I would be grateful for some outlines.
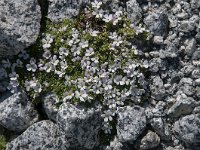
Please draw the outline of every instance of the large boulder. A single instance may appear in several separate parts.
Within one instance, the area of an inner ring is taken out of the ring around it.
[[[119,140],[119,141],[124,142],[128,142],[133,143],[143,131],[146,127],[146,118],[144,110],[145,109],[139,106],[135,106],[133,107],[128,106],[126,107],[120,108],[118,114],[118,120],[116,128],[117,128],[117,133]]]
[[[25,93],[26,92],[20,91],[12,95],[10,92],[4,94],[0,99],[0,125],[1,125],[9,130],[20,132],[24,130],[37,121],[38,121],[38,114],[31,102],[28,99]]]
[[[65,144],[67,146],[72,147],[76,147],[84,149],[84,148],[88,149],[92,149],[95,147],[99,145],[98,134],[101,128],[102,122],[101,115],[99,111],[96,112],[94,109],[85,109],[82,107],[77,107],[71,104],[67,103],[63,103],[60,107],[58,112],[57,119],[57,123],[60,129],[60,132],[63,133],[63,142],[67,141],[69,145]]]
[[[40,27],[41,14],[40,7],[37,0],[1,0],[0,3],[0,57],[9,55],[13,55],[24,49],[29,46],[35,42],[37,38],[39,33]]]
[[[60,150],[59,146],[60,145],[56,142],[59,136],[58,128],[57,125],[52,122],[48,120],[46,120],[34,124],[31,126],[23,133],[15,139],[8,143],[6,147],[6,150],[48,150]]]

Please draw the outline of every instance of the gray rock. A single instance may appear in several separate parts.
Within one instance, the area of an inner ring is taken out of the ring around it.
[[[115,139],[111,141],[109,146],[105,146],[107,147],[102,150],[132,150],[132,148],[126,143],[124,143],[120,142],[118,138],[116,137],[113,138]]]
[[[139,6],[139,5],[136,0],[130,0],[126,2],[127,10],[128,17],[134,24],[138,24],[140,21],[142,17],[142,13],[141,15],[142,10]]]
[[[126,107],[120,108],[119,112],[118,113],[118,120],[116,128],[117,128],[117,135],[119,139],[119,141],[126,142],[130,142],[130,143],[134,142],[143,131],[145,129],[146,125],[146,118],[145,114],[144,109],[139,106],[136,106],[132,107],[128,106]]]
[[[43,107],[49,119],[53,119],[51,120],[56,121],[57,113],[58,113],[58,109],[56,105],[57,104],[59,100],[57,96],[54,94],[48,94],[44,96],[43,99]]]
[[[56,141],[59,136],[58,128],[57,125],[52,122],[48,120],[46,120],[34,124],[28,128],[28,129],[15,139],[8,143],[6,147],[6,150],[48,150],[60,150],[60,149]]]
[[[160,138],[155,132],[149,131],[148,132],[144,137],[143,137],[139,143],[140,143],[139,147],[138,145],[139,149],[144,150],[155,148],[160,144]]]
[[[156,100],[160,100],[164,97],[166,93],[165,94],[165,90],[162,79],[158,76],[153,76],[152,78],[152,82],[150,86],[151,91],[152,93],[152,97],[156,99]]]
[[[101,128],[102,122],[102,118],[99,116],[101,115],[99,111],[97,112],[96,113],[94,109],[87,109],[76,107],[73,105],[66,103],[65,103],[60,106],[58,113],[57,119],[57,123],[60,128],[60,131],[64,133],[63,139],[65,139],[62,141],[67,141],[70,145],[70,147],[83,147],[88,149],[92,149],[99,144],[98,138],[98,134]]]
[[[198,0],[192,0],[190,1],[191,5],[191,8],[196,9],[200,8],[200,1]]]
[[[161,11],[159,12],[153,12],[148,15],[144,20],[144,22],[148,27],[154,34],[156,36],[165,36],[167,35],[169,23],[167,14],[165,13],[163,12],[165,11]]]
[[[159,45],[163,44],[164,40],[163,42],[163,37],[161,36],[154,36],[154,43]]]
[[[168,114],[171,117],[180,117],[182,115],[186,115],[191,113],[197,104],[196,102],[193,98],[185,96],[180,96],[182,95],[178,96],[177,100],[168,111],[167,115]]]
[[[37,1],[38,0],[1,0],[0,3],[0,57],[2,56],[13,55],[24,49],[29,46],[35,42],[38,36],[40,28],[40,24],[41,16],[40,7]]]
[[[65,18],[72,18],[74,16],[78,15],[80,9],[82,5],[83,5],[89,1],[90,0],[49,0],[48,17],[50,19],[53,21],[57,21]]]
[[[199,144],[200,132],[200,115],[198,114],[191,114],[193,115],[189,115],[185,116],[174,123],[173,132],[178,136],[176,137],[187,144]]]
[[[187,33],[193,31],[195,28],[195,23],[193,21],[185,20],[180,22],[180,26],[178,28],[179,31],[186,32]]]
[[[186,55],[190,56],[189,57],[193,55],[193,54],[196,50],[196,42],[195,38],[191,38],[193,39],[186,40],[185,43],[186,47],[185,51]]]
[[[170,140],[171,138],[171,133],[169,129],[169,127],[165,120],[164,120],[160,117],[158,118],[153,118],[150,122],[150,123],[152,127],[155,131],[161,138],[163,140]]]
[[[197,50],[199,51],[195,51],[192,56],[193,61],[194,60],[196,60],[200,59],[200,49]]]
[[[38,114],[31,102],[28,99],[25,93],[26,92],[20,91],[14,94],[9,93],[9,92],[3,95],[0,99],[0,125],[1,125],[8,129],[13,131],[20,132],[24,130],[37,121],[38,121]]]

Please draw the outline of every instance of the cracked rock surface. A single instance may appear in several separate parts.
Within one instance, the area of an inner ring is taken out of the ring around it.
[[[40,29],[41,14],[40,7],[37,0],[1,0],[0,3],[0,57],[4,57],[8,55],[13,55],[33,44],[36,40],[38,36]]]

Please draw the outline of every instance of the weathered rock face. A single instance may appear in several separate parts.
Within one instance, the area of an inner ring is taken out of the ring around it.
[[[48,18],[52,20],[53,21],[57,21],[61,19],[68,18],[70,18],[77,15],[78,14],[81,7],[83,5],[90,0],[49,0],[49,7]]]
[[[13,94],[13,95],[9,93],[4,94],[0,99],[0,124],[9,130],[20,132],[24,130],[34,123],[38,120],[38,114],[36,110],[34,108],[32,104],[28,99],[25,93],[20,91],[20,92]]]
[[[57,125],[52,122],[48,120],[46,120],[34,124],[31,126],[23,133],[15,139],[6,145],[6,150],[34,150],[38,149],[43,150],[61,150],[56,142],[59,135],[58,133],[58,129]]]
[[[62,141],[67,141],[70,145],[70,147],[74,147],[92,149],[99,144],[98,138],[98,134],[101,128],[102,121],[100,116],[100,112],[95,112],[95,110],[91,109],[85,110],[82,108],[75,107],[74,105],[66,103],[65,103],[60,106],[58,113],[57,119],[57,123],[59,127],[61,132],[63,132],[64,136]]]
[[[200,118],[199,114],[191,114],[193,115],[188,115],[182,118],[175,122],[173,130],[176,135],[177,133],[177,136],[179,139],[187,144],[199,144],[200,132]]]
[[[193,98],[189,97],[181,98],[183,97],[179,98],[176,102],[168,111],[168,115],[171,117],[180,117],[182,115],[186,115],[191,113],[197,104],[194,100]]]
[[[128,106],[126,107],[124,107],[119,110],[118,115],[118,122],[116,127],[117,129],[117,133],[119,140],[119,141],[126,142],[130,142],[130,143],[134,142],[141,133],[142,133],[146,126],[146,118],[145,114],[144,109],[139,106],[130,107]]]
[[[29,46],[35,42],[39,33],[40,27],[41,14],[39,5],[38,4],[37,0],[1,0],[0,3],[0,57],[9,55],[13,55]]]
[[[44,96],[43,99],[43,107],[49,119],[52,119],[53,121],[57,121],[56,120],[58,109],[56,105],[56,104],[58,101],[58,97],[54,94],[48,94]]]
[[[138,146],[135,146],[139,149],[144,150],[155,148],[160,144],[160,137],[155,133],[151,131],[148,131],[148,132],[136,145],[138,144]]]
[[[159,13],[157,9],[156,11],[158,12],[153,12],[148,15],[144,20],[145,23],[148,27],[154,34],[154,35],[159,36],[166,36],[168,31],[169,21],[168,22],[168,17],[164,10],[160,10],[160,11]]]
[[[139,5],[136,0],[130,0],[126,2],[127,8],[128,18],[129,16],[130,20],[136,24],[139,23],[142,17],[141,11],[142,13],[141,7],[140,9]]]

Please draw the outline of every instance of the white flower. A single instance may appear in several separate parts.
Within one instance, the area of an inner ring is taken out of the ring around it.
[[[37,81],[34,77],[33,80],[27,81],[26,80],[24,84],[25,84],[26,91],[30,91],[31,88],[32,90],[33,88],[34,92],[39,93],[42,91],[42,87],[40,83],[38,81],[38,79]]]
[[[44,54],[43,52],[43,56],[45,59],[49,59],[51,56],[51,52],[49,50],[45,50]]]
[[[10,93],[15,93],[17,91],[17,87],[19,86],[18,78],[19,76],[20,75],[16,74],[16,72],[11,72],[13,73],[9,74],[10,81],[8,87],[7,88],[12,92]]]
[[[53,43],[53,39],[51,35],[50,34],[46,34],[45,38],[42,39],[43,47],[45,49],[52,47],[51,46],[52,41]]]
[[[94,55],[94,49],[92,48],[88,48],[90,49],[86,49],[85,55],[86,57],[90,57],[90,56]]]
[[[31,63],[26,65],[28,71],[30,71],[35,72],[37,69],[37,65],[35,64],[36,62],[37,61],[33,58],[31,58],[30,62]]]
[[[92,6],[92,8],[94,8],[99,9],[102,4],[102,2],[98,2],[97,0],[93,1],[95,2],[91,2]]]
[[[61,55],[68,56],[69,54],[69,50],[65,49],[67,48],[61,47],[59,49],[59,55]]]
[[[96,19],[97,18],[103,18],[104,11],[101,9],[100,10],[96,10],[92,12],[92,15],[94,15]]]
[[[54,56],[52,57],[50,62],[55,66],[57,66],[59,62],[59,60],[58,60],[56,55],[52,55]]]
[[[96,37],[98,34],[99,33],[101,32],[94,30],[93,32],[92,30],[89,32],[91,36]]]
[[[89,45],[88,41],[86,41],[82,40],[79,44],[81,48],[87,48]]]
[[[108,15],[107,13],[106,15],[104,15],[103,21],[108,22],[112,21],[113,17],[113,15],[111,14]]]

